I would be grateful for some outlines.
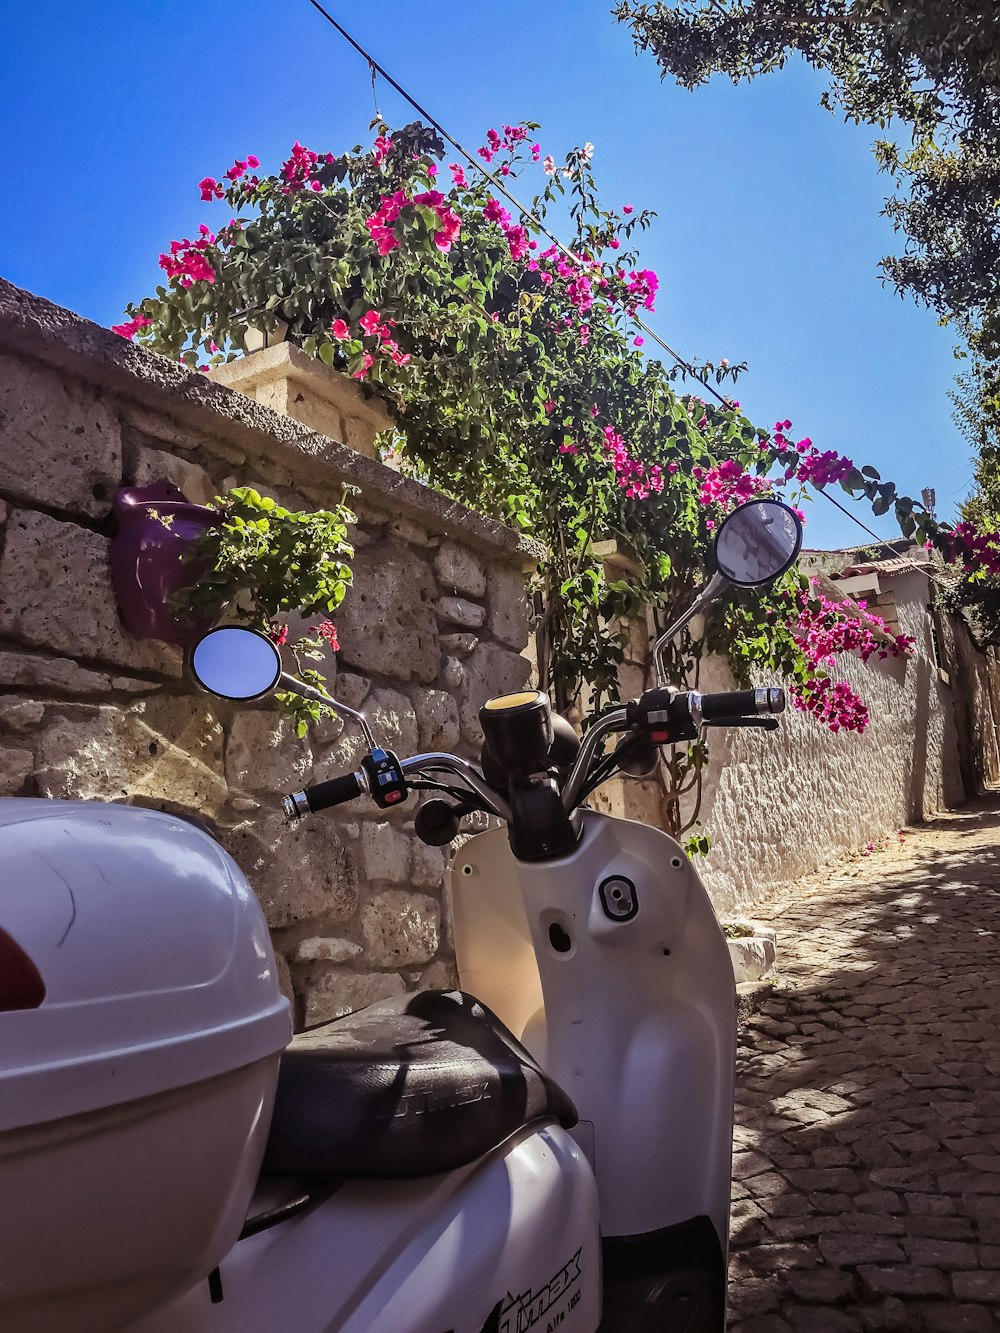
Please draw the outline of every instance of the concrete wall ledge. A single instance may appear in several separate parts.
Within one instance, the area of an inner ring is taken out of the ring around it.
[[[458,540],[484,554],[528,571],[544,554],[540,545],[497,522],[473,511],[367,457],[253,401],[249,398],[125,340],[113,332],[0,278],[0,351],[40,361],[67,375],[78,376],[132,404],[200,433],[209,447],[213,438],[247,456],[285,462],[303,483],[312,480],[326,487],[344,482],[361,487],[369,502],[392,514]]]

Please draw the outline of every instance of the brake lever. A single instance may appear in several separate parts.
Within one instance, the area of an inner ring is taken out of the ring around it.
[[[734,719],[719,719],[702,722],[703,727],[755,727],[773,731],[779,728],[779,719],[772,717],[747,717]]]

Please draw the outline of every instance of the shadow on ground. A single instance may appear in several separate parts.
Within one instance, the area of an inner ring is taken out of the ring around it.
[[[894,1328],[911,1333],[1000,1333],[1000,797],[994,795],[922,825],[896,854],[873,858],[859,872],[833,875],[805,897],[800,886],[769,903],[765,914],[778,930],[782,984],[743,1030],[739,1054],[731,1271],[731,1333],[851,1333]]]

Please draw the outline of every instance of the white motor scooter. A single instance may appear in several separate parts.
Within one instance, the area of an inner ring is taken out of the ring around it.
[[[0,801],[0,1326],[7,1333],[587,1333],[720,1333],[724,1329],[735,1035],[735,990],[727,946],[704,887],[679,845],[661,831],[580,808],[589,793],[619,770],[655,759],[658,746],[695,739],[704,724],[777,726],[780,690],[680,694],[662,682],[663,646],[727,581],[751,587],[779,576],[797,557],[802,532],[792,511],[774,501],[752,501],[722,523],[716,545],[717,574],[654,652],[661,684],[593,721],[582,742],[533,690],[488,701],[483,710],[483,770],[449,753],[399,759],[378,747],[360,713],[369,751],[359,770],[285,798],[295,818],[363,795],[390,810],[415,791],[437,791],[416,813],[417,834],[439,846],[454,839],[463,815],[484,810],[503,824],[462,844],[449,873],[461,991],[408,993],[293,1037],[262,912],[237,866],[205,833],[183,819],[116,805],[19,799]],[[208,632],[192,652],[192,670],[202,686],[225,698],[256,699],[278,686],[317,698],[311,687],[284,675],[276,648],[257,632],[228,626]]]

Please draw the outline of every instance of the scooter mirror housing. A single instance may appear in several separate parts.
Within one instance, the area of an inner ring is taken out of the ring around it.
[[[773,499],[758,499],[739,506],[723,522],[716,537],[714,548],[716,571],[685,612],[663,632],[653,647],[653,661],[657,683],[661,686],[668,684],[664,654],[668,644],[699,613],[722,593],[727,584],[743,587],[763,586],[773,581],[790,568],[800,553],[803,533],[801,519],[787,504]]]
[[[742,587],[757,587],[770,583],[790,568],[801,550],[803,532],[801,521],[793,510],[783,502],[772,499],[759,499],[739,506],[722,522],[716,538],[714,554],[717,569],[729,583]]]
[[[200,687],[221,698],[243,701],[253,700],[268,694],[278,685],[282,671],[280,655],[275,645],[262,632],[245,627],[225,626],[210,630],[195,644],[190,655],[191,671]]]
[[[277,688],[326,705],[356,720],[361,727],[370,751],[376,749],[376,741],[364,714],[342,703],[323,691],[284,672],[279,651],[268,637],[259,631],[247,627],[223,626],[209,631],[196,643],[190,653],[189,664],[197,684],[206,691],[224,699],[246,701],[263,697]]]

